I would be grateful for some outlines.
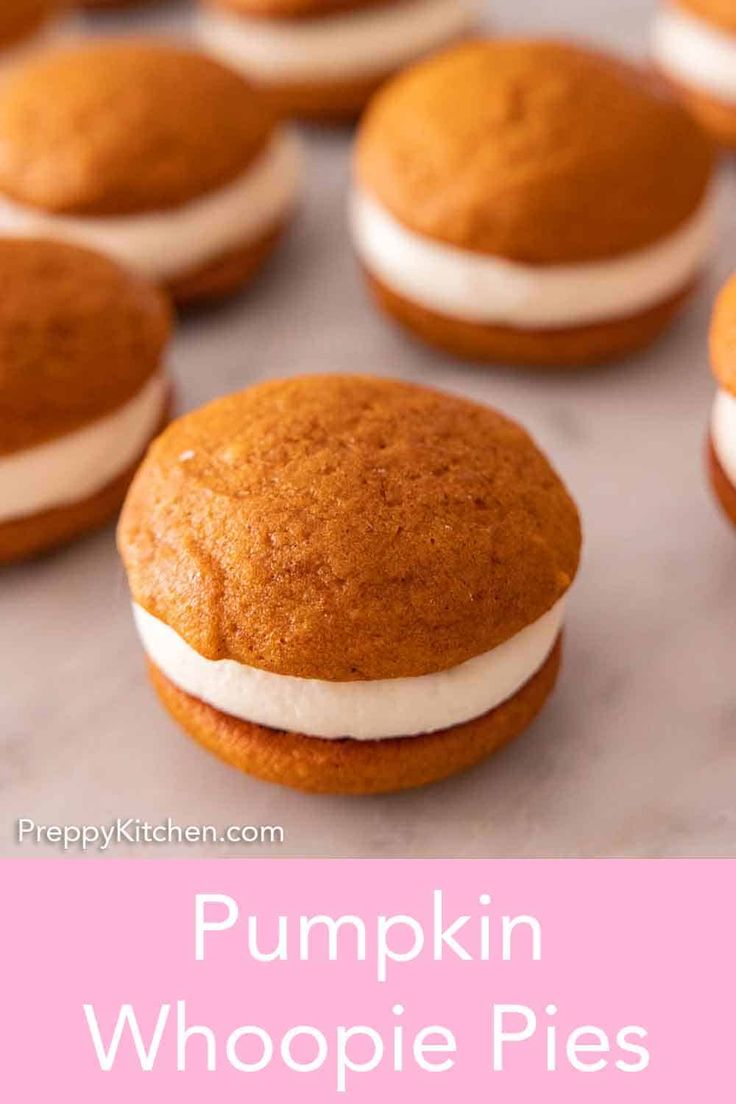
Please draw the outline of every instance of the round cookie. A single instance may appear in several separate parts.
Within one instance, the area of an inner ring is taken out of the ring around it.
[[[335,375],[269,382],[209,404],[174,423],[154,444],[133,483],[119,525],[118,543],[127,571],[137,623],[156,688],[167,708],[191,735],[228,762],[261,778],[317,792],[370,793],[401,789],[438,780],[479,760],[526,728],[551,690],[557,672],[565,595],[577,571],[581,538],[577,510],[554,470],[521,428],[494,410],[431,390],[389,380]]]
[[[733,276],[724,287],[715,305],[710,332],[710,348],[713,371],[718,384],[718,391],[712,412],[708,442],[708,466],[713,488],[727,516],[736,526],[736,276]]]
[[[293,210],[300,171],[299,151],[293,136],[278,126],[264,98],[236,74],[200,53],[162,43],[140,40],[110,40],[46,52],[17,69],[0,88],[0,232],[72,240],[109,255],[169,289],[184,301],[232,292],[247,282],[272,250]]]
[[[280,114],[324,122],[346,122],[355,118],[381,83],[400,68],[454,41],[470,36],[478,22],[479,0],[200,0],[196,28],[202,46],[263,88]]]
[[[168,391],[162,361],[171,330],[171,311],[160,291],[106,258],[75,246],[45,240],[0,239],[0,278],[4,290],[0,302],[0,564],[17,561],[55,547],[107,522],[118,511],[139,460],[167,417]]]
[[[736,5],[730,0],[662,0],[654,22],[652,41],[652,51],[656,63],[665,76],[672,82],[694,114],[719,143],[727,147],[736,148]]]
[[[416,335],[457,355],[484,361],[568,366],[592,363],[627,353],[653,340],[677,312],[705,262],[713,230],[708,195],[714,155],[707,138],[661,81],[625,63],[580,47],[550,41],[498,40],[464,44],[420,64],[389,82],[374,98],[360,125],[355,157],[352,222],[356,250],[380,306]]]

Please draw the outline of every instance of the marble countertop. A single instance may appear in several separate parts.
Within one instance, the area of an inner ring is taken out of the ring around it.
[[[422,381],[490,402],[526,424],[555,461],[580,503],[586,527],[585,564],[571,598],[565,668],[558,692],[530,731],[486,765],[440,786],[406,795],[358,800],[310,797],[248,779],[199,751],[162,712],[145,680],[112,527],[50,558],[0,575],[0,854],[31,858],[61,853],[48,846],[18,848],[13,839],[17,817],[42,824],[103,824],[133,816],[152,823],[281,825],[286,837],[281,845],[118,846],[105,853],[118,856],[215,855],[356,857],[736,856],[736,537],[718,514],[706,486],[701,455],[713,386],[707,368],[706,333],[711,299],[736,257],[736,206],[733,171],[726,168],[718,189],[723,223],[717,258],[698,296],[678,326],[656,347],[626,364],[570,375],[487,370],[458,363],[412,344],[378,318],[366,301],[348,243],[344,216],[350,134],[306,132],[309,192],[297,225],[272,266],[246,297],[186,322],[178,335],[173,360],[181,409],[272,375],[332,370],[364,371]],[[634,54],[643,52],[651,4],[640,0],[563,0],[552,6],[529,0],[494,0],[495,22],[508,31],[539,30],[595,37]],[[181,16],[170,6],[161,19],[174,25]]]

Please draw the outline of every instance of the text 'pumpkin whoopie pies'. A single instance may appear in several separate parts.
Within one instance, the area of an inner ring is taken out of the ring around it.
[[[736,3],[732,0],[663,0],[654,24],[652,47],[655,62],[666,76],[680,89],[688,104],[700,121],[720,143],[730,147],[736,146]]]
[[[709,438],[709,462],[712,484],[727,515],[736,526],[736,276],[733,276],[723,289],[716,303],[711,326],[710,345],[713,370],[719,386],[712,413]]]
[[[119,509],[135,468],[151,439],[162,429],[167,412],[168,391],[162,362],[171,330],[171,311],[161,291],[106,258],[70,244],[30,239],[0,240],[0,545],[0,564],[19,560],[59,545],[108,521]]]
[[[0,85],[0,233],[69,239],[106,253],[168,288],[179,303],[225,294],[245,284],[271,250],[292,212],[299,176],[299,157],[294,137],[278,127],[260,95],[237,74],[194,51],[144,40],[115,40],[47,51],[24,64]]]
[[[478,20],[479,0],[201,0],[197,28],[202,45],[265,88],[283,113],[326,121],[340,121],[355,117],[381,82],[407,64],[472,32]]]
[[[352,215],[354,241],[379,305],[416,335],[457,355],[479,360],[559,365],[592,363],[628,352],[651,341],[675,315],[704,264],[711,238],[711,207],[708,196],[714,156],[708,139],[660,79],[602,54],[557,42],[505,40],[468,43],[431,58],[393,79],[377,93],[366,112],[358,135]]]
[[[121,519],[118,538],[153,683],[167,709],[195,739],[226,761],[258,777],[309,791],[359,794],[399,790],[437,781],[478,762],[522,731],[542,707],[557,678],[565,596],[577,571],[581,539],[578,513],[562,482],[523,429],[495,411],[460,398],[390,380],[334,375],[269,382],[211,403],[175,422],[153,445],[131,488]]]

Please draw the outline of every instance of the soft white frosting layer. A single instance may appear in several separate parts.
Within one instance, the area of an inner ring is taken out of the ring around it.
[[[655,19],[652,42],[653,55],[659,66],[676,80],[709,93],[719,99],[736,104],[736,36],[672,5],[663,7]]]
[[[167,384],[162,374],[157,374],[148,380],[141,390],[122,407],[76,431],[37,446],[0,457],[0,522],[27,516],[80,501],[101,489],[120,475],[138,459],[155,433],[162,417]]]
[[[712,413],[711,426],[711,435],[713,446],[724,472],[736,488],[736,396],[720,389],[716,397]]]
[[[406,228],[364,190],[356,189],[351,202],[352,231],[357,252],[369,271],[402,296],[430,310],[473,323],[506,325],[522,329],[565,328],[630,316],[664,301],[685,288],[695,277],[707,256],[713,236],[713,210],[709,199],[677,232],[648,248],[602,261],[576,264],[531,265],[464,250],[419,235]]]
[[[444,672],[417,677],[369,681],[335,682],[291,677],[256,669],[232,660],[210,661],[191,648],[172,628],[134,604],[134,615],[145,651],[158,668],[179,688],[227,714],[276,729],[329,739],[374,740],[408,736],[440,730],[478,717],[513,696],[544,664],[561,629],[564,604],[562,599],[546,615],[491,651]]]
[[[127,266],[155,280],[165,280],[197,267],[239,245],[257,240],[284,219],[295,202],[301,174],[301,146],[293,133],[284,130],[277,134],[264,152],[246,173],[225,187],[174,209],[117,217],[77,217],[53,214],[18,204],[0,196],[0,235],[51,238],[79,243],[111,256]]]
[[[199,37],[205,48],[234,67],[260,81],[276,84],[302,80],[318,82],[389,72],[468,31],[473,24],[479,8],[478,0],[401,0],[384,5],[302,20],[266,19],[206,10],[199,16],[197,24]]]

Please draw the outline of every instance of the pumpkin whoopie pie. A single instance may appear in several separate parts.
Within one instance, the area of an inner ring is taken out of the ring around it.
[[[708,194],[714,156],[708,139],[660,79],[598,52],[551,41],[498,40],[469,43],[435,56],[396,77],[379,91],[364,115],[357,142],[352,218],[356,247],[376,299],[387,312],[425,341],[471,359],[551,365],[584,365],[624,354],[652,340],[676,314],[706,259],[711,232]]]
[[[130,39],[94,42],[43,53],[19,68],[0,87],[0,233],[70,239],[108,254],[168,288],[179,303],[225,294],[247,282],[272,249],[292,212],[300,164],[293,137],[280,128],[260,95],[237,74],[196,52],[158,42]]]
[[[345,121],[356,117],[381,82],[407,64],[472,32],[478,17],[479,0],[201,0],[197,28],[202,45],[267,90],[282,114],[323,121]]]
[[[653,41],[653,54],[658,67],[680,90],[692,111],[719,142],[728,147],[736,147],[736,3],[732,0],[663,0],[654,24]]]
[[[431,390],[385,379],[332,375],[276,380],[218,400],[176,421],[153,445],[130,490],[117,535],[153,684],[167,709],[195,739],[226,761],[260,778],[309,791],[361,794],[397,790],[432,783],[478,762],[523,730],[542,707],[558,675],[564,599],[577,571],[581,538],[577,510],[559,478],[524,430],[495,410]]]
[[[66,243],[27,239],[0,239],[0,553],[0,564],[20,560],[64,543],[106,522],[118,511],[135,468],[151,439],[163,428],[168,404],[168,390],[162,362],[171,328],[171,311],[161,291],[105,257]]]
[[[713,369],[719,388],[714,404],[711,421],[708,448],[710,473],[713,486],[728,517],[736,526],[736,275],[734,275],[722,290],[715,307],[711,326],[710,346]]]

